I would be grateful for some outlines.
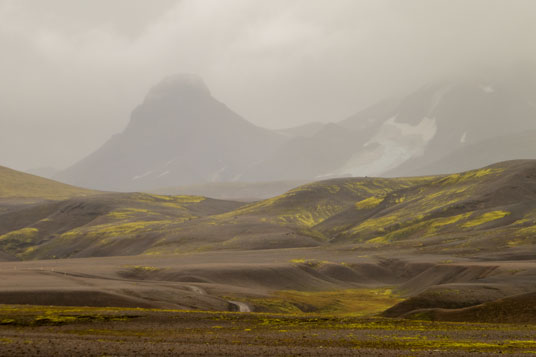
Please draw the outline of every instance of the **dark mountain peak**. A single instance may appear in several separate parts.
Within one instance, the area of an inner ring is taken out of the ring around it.
[[[166,77],[149,90],[142,104],[137,107],[132,113],[130,122],[126,131],[143,132],[168,132],[177,130],[184,125],[199,125],[200,122],[210,117],[207,112],[218,103],[211,95],[210,91],[200,76],[193,74],[177,74]]]
[[[166,78],[150,89],[144,101],[132,113],[130,122],[123,132],[114,136],[100,148],[92,154],[58,175],[60,180],[85,187],[96,187],[108,190],[141,190],[218,181],[235,181],[248,167],[267,158],[285,140],[284,136],[256,126],[241,117],[211,95],[208,88],[199,76],[191,74],[178,74]]]
[[[160,82],[158,84],[151,88],[146,97],[146,102],[149,101],[167,99],[176,99],[184,97],[202,97],[206,96],[210,97],[211,95],[210,91],[200,76],[193,74],[175,74],[166,77]]]

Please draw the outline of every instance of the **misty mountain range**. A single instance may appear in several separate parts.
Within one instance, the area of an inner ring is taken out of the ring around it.
[[[195,75],[183,74],[168,77],[151,89],[143,102],[132,113],[130,123],[122,133],[115,135],[96,151],[69,168],[57,174],[54,178],[73,185],[96,189],[120,191],[151,190],[158,188],[214,182],[248,182],[294,180],[311,180],[349,176],[409,176],[456,172],[487,165],[500,160],[534,158],[536,153],[536,80],[530,72],[520,75],[498,78],[465,78],[429,84],[405,96],[387,99],[339,122],[326,124],[314,123],[283,130],[270,130],[253,125],[213,97],[201,78]]]

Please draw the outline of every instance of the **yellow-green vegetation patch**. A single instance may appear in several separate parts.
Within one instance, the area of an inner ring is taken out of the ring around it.
[[[265,311],[287,313],[312,312],[320,314],[328,314],[358,316],[377,314],[404,300],[390,288],[379,288],[377,289],[354,289],[330,291],[318,291],[314,292],[294,291],[278,291],[268,298],[252,298],[246,301]]]
[[[305,212],[301,213],[283,215],[279,216],[280,221],[284,224],[291,224],[302,225],[308,227],[314,226],[314,225],[320,222],[315,219],[315,218],[311,212]]]
[[[404,196],[400,196],[395,198],[395,202],[396,204],[403,203],[406,199],[406,197]]]
[[[217,215],[213,216],[213,220],[222,220],[246,214],[255,212],[258,210],[271,207],[281,200],[291,197],[295,195],[295,193],[290,192],[285,194],[274,197],[264,200],[245,205],[235,210]]]
[[[510,225],[515,226],[526,225],[532,223],[532,219],[526,218],[518,220],[517,220]]]
[[[366,341],[359,341],[357,347],[379,348],[380,346],[389,345],[391,349],[398,350],[423,350],[446,351],[455,350],[462,351],[485,352],[499,351],[523,348],[533,348],[532,343],[525,341],[497,341],[483,342],[472,340],[461,340],[446,338],[437,338],[429,339],[423,336],[416,337],[399,337],[397,336],[389,337],[381,336],[369,336],[376,338]]]
[[[511,214],[509,213],[511,212],[498,210],[499,211],[494,211],[485,213],[478,217],[478,218],[471,220],[468,221],[463,224],[462,227],[467,228],[469,228],[481,225],[495,220],[503,218]]]
[[[388,215],[380,217],[371,218],[364,221],[350,230],[351,234],[358,234],[380,232],[385,232],[385,228],[393,224],[397,223],[400,219],[399,215],[395,213],[395,214]]]
[[[65,199],[76,196],[88,196],[97,193],[97,191],[93,191],[64,184],[51,180],[10,169],[0,166],[0,198],[20,198],[58,200]]]
[[[86,227],[78,229],[74,229],[61,235],[61,238],[70,239],[78,238],[80,236],[84,236],[90,238],[95,238],[101,236],[105,236],[109,238],[120,236],[131,235],[143,232],[147,232],[157,228],[161,229],[170,224],[180,222],[180,220],[162,220],[160,221],[139,221],[124,223],[111,223]]]
[[[311,227],[318,224],[322,222],[326,219],[340,212],[343,208],[339,205],[333,205],[325,202],[321,202],[314,207],[308,208],[295,209],[292,213],[284,214],[279,215],[279,219],[281,223],[286,224],[292,224],[307,227]]]
[[[346,189],[359,195],[384,196],[389,193],[398,189],[407,188],[432,181],[438,177],[430,176],[428,177],[402,178],[391,179],[385,178],[374,178],[350,180],[344,183],[343,185]]]
[[[0,344],[25,343],[27,348],[36,347],[29,355],[43,354],[38,349],[51,338],[61,347],[63,342],[70,345],[75,341],[79,343],[107,342],[116,344],[118,348],[129,341],[142,339],[145,346],[149,345],[151,354],[165,354],[169,352],[171,343],[186,341],[196,345],[216,345],[214,351],[225,345],[263,346],[263,351],[271,352],[270,346],[277,346],[278,350],[284,345],[287,354],[294,354],[293,347],[302,348],[336,348],[348,355],[358,353],[357,349],[369,349],[367,353],[394,355],[449,354],[464,355],[529,354],[536,349],[536,326],[523,324],[485,324],[411,320],[353,316],[349,315],[304,313],[292,303],[287,303],[288,313],[242,313],[218,311],[192,311],[122,308],[57,307],[33,306],[12,306],[0,305],[0,319],[9,318],[15,320],[15,324],[2,326],[6,338],[0,338]],[[35,329],[41,325],[47,326]]]
[[[152,212],[147,209],[135,208],[125,208],[116,211],[108,212],[107,216],[113,219],[121,220],[131,218],[139,214],[149,214]]]
[[[453,184],[460,183],[466,181],[480,178],[486,176],[503,172],[505,170],[502,168],[488,168],[486,169],[482,169],[469,171],[464,173],[454,174],[449,175],[441,179],[440,182],[443,184]]]
[[[127,265],[123,267],[134,271],[143,272],[154,272],[162,270],[162,268],[159,268],[154,266],[150,266],[132,265]]]
[[[34,242],[38,237],[39,230],[35,228],[23,228],[18,230],[12,231],[0,236],[0,246],[1,250],[18,255],[24,250],[29,248],[36,243]]]
[[[532,236],[536,235],[536,225],[534,225],[532,226],[523,228],[517,231],[518,234],[525,236]]]
[[[319,267],[323,265],[331,263],[329,261],[313,259],[292,259],[289,261],[295,264],[304,264],[311,267]]]
[[[464,213],[466,214],[461,214],[453,216],[445,217],[432,220],[434,228],[440,227],[456,223],[461,220],[466,218],[472,213]]]
[[[17,257],[21,259],[25,259],[37,250],[37,247],[35,246],[32,246],[28,247],[21,252],[16,254]]]
[[[180,209],[184,209],[188,206],[194,204],[199,203],[207,199],[201,196],[192,196],[188,195],[174,196],[159,195],[142,193],[134,194],[134,199],[139,202],[148,203],[154,205],[158,205],[163,207],[167,207]]]
[[[470,216],[471,212],[452,216],[430,219],[425,219],[421,216],[417,216],[415,220],[398,223],[402,227],[389,232],[384,235],[372,238],[366,241],[367,244],[379,245],[386,244],[390,242],[404,239],[411,238],[418,233],[419,237],[423,239],[435,235],[445,227],[456,223]],[[388,227],[381,228],[377,231],[385,231]]]
[[[527,241],[523,239],[515,239],[507,242],[507,245],[510,247],[515,247],[523,245],[528,244],[528,241]]]
[[[384,198],[380,197],[373,196],[358,202],[355,205],[356,209],[360,210],[367,209],[375,208],[376,207],[383,202]]]
[[[9,240],[14,239],[27,242],[31,242],[36,236],[38,232],[38,229],[34,228],[23,228],[18,230],[12,231],[0,236],[0,241],[5,240]]]
[[[390,242],[390,238],[386,236],[380,236],[368,240],[367,239],[366,244],[379,245],[381,245],[386,244]]]

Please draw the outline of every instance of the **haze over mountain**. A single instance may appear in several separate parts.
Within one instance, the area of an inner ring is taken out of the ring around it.
[[[342,121],[326,124],[317,123],[276,131],[260,128],[250,123],[211,96],[210,91],[199,76],[185,74],[168,77],[150,90],[142,104],[133,111],[129,125],[121,134],[116,135],[95,152],[55,177],[61,181],[83,187],[117,191],[154,190],[161,192],[176,192],[173,187],[196,184],[233,182],[306,181],[331,177],[362,176],[410,176],[461,171],[493,163],[498,160],[536,158],[534,147],[536,128],[536,82],[533,69],[522,69],[518,73],[463,76],[427,85],[407,95],[386,99]]]
[[[150,90],[143,103],[134,110],[127,128],[120,134],[114,136],[97,151],[57,176],[62,181],[85,187],[124,191],[217,181],[236,181],[244,170],[265,158],[285,140],[283,136],[249,123],[213,97],[201,78],[187,73],[166,78]]]
[[[466,154],[476,155],[473,151],[478,143],[507,135],[528,134],[524,131],[536,129],[536,92],[534,72],[528,71],[523,73],[502,78],[495,76],[480,78],[460,78],[428,85],[409,95],[383,101],[335,124],[328,124],[310,138],[299,137],[287,143],[272,157],[251,170],[246,177],[253,179],[266,178],[277,179],[317,178],[349,176],[409,176],[442,172],[454,172],[496,162],[495,156],[474,158],[470,165],[461,166],[464,160],[436,165],[431,171],[423,168],[458,150],[465,150]],[[500,159],[520,159],[536,157],[536,152],[528,147],[504,145],[494,147],[501,152]]]

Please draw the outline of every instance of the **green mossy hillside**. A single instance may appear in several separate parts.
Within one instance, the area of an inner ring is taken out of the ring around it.
[[[535,244],[536,237],[536,161],[521,160],[501,163],[477,170],[448,175],[402,178],[344,178],[327,180],[300,186],[282,195],[249,204],[209,199],[197,196],[165,196],[140,193],[122,194],[116,193],[76,198],[0,215],[0,250],[19,259],[35,259],[118,255],[187,253],[227,249],[249,250],[344,245],[357,251],[370,251],[386,249],[410,249],[437,254],[471,254],[492,249],[506,249]],[[30,237],[23,229],[34,229],[38,232]]]

